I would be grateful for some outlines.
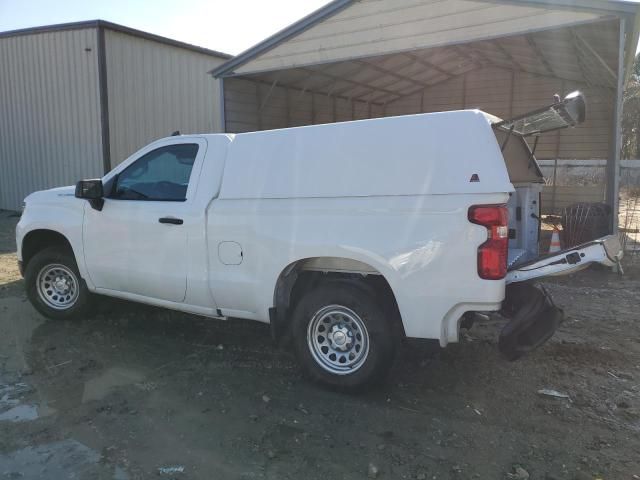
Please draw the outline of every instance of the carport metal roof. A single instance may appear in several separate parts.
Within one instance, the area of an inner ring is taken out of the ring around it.
[[[211,71],[212,75],[221,79],[238,77],[289,89],[380,105],[387,105],[463,75],[473,70],[491,67],[586,84],[610,93],[614,107],[611,149],[608,165],[607,201],[617,212],[619,182],[620,122],[624,84],[630,75],[640,28],[640,4],[618,0],[335,0]]]
[[[627,19],[625,66],[633,62],[638,36],[638,4],[620,1],[474,0],[421,1],[409,0],[382,2],[335,0],[210,72],[215,76],[254,78],[286,87],[374,103],[384,104],[418,92],[478,68],[492,66],[580,82],[599,87],[616,88],[619,39],[619,18]]]

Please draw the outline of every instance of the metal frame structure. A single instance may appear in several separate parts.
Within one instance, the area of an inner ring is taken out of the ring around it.
[[[618,208],[622,95],[634,57],[640,29],[640,5],[617,0],[483,0],[491,3],[583,12],[583,16],[562,25],[529,30],[525,29],[509,35],[492,35],[468,41],[451,40],[422,50],[395,50],[391,53],[353,55],[347,60],[326,59],[311,64],[262,70],[258,67],[236,71],[255,59],[357,3],[353,0],[335,0],[211,71],[214,77],[232,79],[242,78],[270,86],[267,95],[260,98],[258,112],[260,118],[275,86],[293,90],[310,91],[333,98],[335,122],[335,98],[346,97],[351,103],[362,102],[384,108],[391,102],[396,102],[462,76],[465,83],[468,72],[488,67],[552,78],[568,82],[579,82],[611,92],[614,107],[611,131],[610,151],[607,166],[607,202],[616,213]],[[573,49],[575,64],[568,68],[552,60],[548,37],[562,34],[564,44]],[[602,34],[599,22],[607,22],[608,45],[617,44],[617,55],[608,54],[604,59],[597,35]],[[613,215],[612,230],[617,230],[617,216]],[[599,17],[585,20],[584,13],[594,14]],[[594,34],[590,39],[584,32],[591,28]],[[224,117],[226,104],[223,100],[222,107]],[[421,66],[421,70],[414,69],[415,64]],[[263,122],[258,122],[258,127],[263,129]]]
[[[105,175],[111,168],[111,162],[110,141],[108,99],[107,76],[106,46],[105,35],[105,30],[103,26],[97,26],[97,33],[98,39],[97,43],[98,65],[98,77],[100,100],[101,134],[102,140],[103,162],[103,168]]]
[[[625,80],[624,47],[626,20],[622,17],[619,21],[619,43],[618,60],[617,83],[614,108],[613,129],[612,133],[611,146],[612,150],[608,159],[607,166],[607,186],[606,191],[607,203],[611,208],[613,213],[612,218],[612,231],[617,233],[618,225],[620,172],[622,123],[622,106]]]
[[[109,97],[107,83],[107,68],[105,32],[107,30],[123,33],[140,38],[224,59],[233,59],[231,55],[182,42],[165,37],[138,30],[103,20],[85,21],[43,26],[0,32],[0,38],[5,38],[42,33],[88,29],[95,29],[97,33],[98,79],[101,126],[103,165],[105,174],[111,170],[110,134],[109,123]]]
[[[191,50],[197,52],[220,57],[226,59],[233,59],[232,55],[209,49],[146,32],[103,20],[91,20],[84,21],[42,26],[0,32],[0,38],[41,33],[92,28],[98,28],[107,29],[131,35],[137,37],[169,45]]]

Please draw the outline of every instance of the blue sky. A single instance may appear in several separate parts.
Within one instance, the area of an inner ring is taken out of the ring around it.
[[[85,20],[102,19],[230,54],[237,54],[328,2],[327,0],[113,0],[0,0],[0,31],[36,26]]]
[[[86,20],[101,19],[231,54],[239,53],[325,4],[327,0],[115,0],[0,0],[0,31],[10,30],[35,26]]]

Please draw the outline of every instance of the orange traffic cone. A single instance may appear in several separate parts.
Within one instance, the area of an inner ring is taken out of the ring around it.
[[[561,250],[561,245],[559,235],[559,231],[557,227],[558,226],[554,226],[549,249],[549,253],[553,253],[557,252]]]

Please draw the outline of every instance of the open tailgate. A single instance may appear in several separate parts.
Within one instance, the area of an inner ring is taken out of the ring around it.
[[[538,348],[550,338],[564,319],[563,310],[555,305],[551,296],[542,285],[537,285],[529,280],[547,276],[562,275],[576,272],[596,262],[610,267],[619,264],[623,252],[619,239],[616,235],[610,235],[599,239],[527,262],[519,263],[509,268],[506,279],[507,285],[501,314],[509,320],[500,333],[498,345],[501,352],[508,360],[515,360]]]
[[[517,263],[509,268],[506,278],[506,284],[517,283],[548,276],[566,275],[580,270],[594,263],[598,263],[610,267],[618,265],[623,255],[623,251],[618,235],[609,235],[596,240],[535,259],[529,262]]]

